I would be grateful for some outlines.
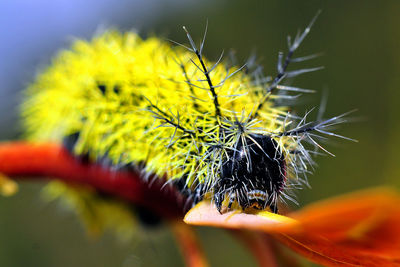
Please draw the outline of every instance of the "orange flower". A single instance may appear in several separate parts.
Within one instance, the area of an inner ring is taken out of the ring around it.
[[[196,240],[194,233],[189,225],[204,225],[231,229],[234,234],[251,250],[261,266],[276,266],[272,244],[273,240],[279,241],[296,252],[317,263],[329,266],[400,266],[400,195],[389,189],[376,189],[353,194],[315,203],[298,211],[282,215],[273,214],[265,211],[250,213],[235,211],[219,214],[209,201],[201,202],[185,214],[184,209],[185,199],[171,187],[167,190],[161,190],[163,179],[156,179],[151,187],[140,179],[139,175],[131,172],[114,171],[106,169],[99,165],[84,164],[78,161],[59,145],[54,144],[5,143],[0,146],[0,173],[10,177],[56,177],[64,182],[90,186],[97,190],[148,208],[169,222],[176,236],[188,266],[207,266],[206,260]],[[182,223],[183,216],[186,224]]]
[[[204,225],[227,228],[257,231],[269,234],[298,253],[317,263],[329,266],[341,265],[346,266],[400,266],[400,196],[389,189],[374,189],[315,203],[296,212],[290,213],[285,216],[262,211],[256,214],[250,214],[234,212],[229,212],[221,215],[208,203],[201,203],[187,213],[185,217],[185,223],[196,225]]]

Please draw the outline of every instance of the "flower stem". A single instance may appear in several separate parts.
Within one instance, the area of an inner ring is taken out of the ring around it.
[[[193,227],[186,224],[181,221],[175,221],[170,223],[171,228],[179,245],[187,266],[190,267],[205,267],[209,266],[207,262],[206,258],[200,245],[196,237]]]
[[[249,249],[257,261],[260,267],[276,267],[278,266],[275,255],[274,250],[271,244],[271,240],[265,235],[257,232],[253,232],[242,230],[230,230],[239,240],[243,242],[245,246]]]

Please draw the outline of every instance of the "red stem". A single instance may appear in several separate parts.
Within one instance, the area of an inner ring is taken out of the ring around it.
[[[258,232],[254,232],[243,230],[230,230],[239,240],[243,242],[246,248],[250,250],[254,257],[257,261],[260,267],[276,267],[278,266],[276,258],[274,249],[272,245],[269,237]]]
[[[209,266],[207,262],[206,258],[194,231],[192,227],[186,224],[181,221],[170,222],[170,225],[185,260],[186,266],[191,267],[205,267]]]
[[[59,179],[65,182],[91,186],[100,192],[104,192],[150,209],[154,212],[162,216],[170,219],[175,218],[182,218],[185,212],[184,205],[186,200],[171,186],[165,186],[163,189],[164,180],[156,177],[152,177],[149,182],[144,182],[139,173],[123,171],[114,171],[97,164],[89,164],[79,161],[60,145],[48,143],[38,144],[18,142],[14,143],[4,143],[0,144],[0,173],[15,178],[25,179],[40,178]]]

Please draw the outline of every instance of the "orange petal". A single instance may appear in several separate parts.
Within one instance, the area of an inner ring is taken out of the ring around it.
[[[188,224],[197,225],[210,226],[234,229],[240,229],[259,230],[267,232],[278,232],[285,231],[288,229],[292,229],[297,223],[296,221],[288,217],[264,211],[262,216],[254,214],[249,214],[236,210],[220,214],[210,201],[205,200],[199,203],[186,214],[184,220]]]
[[[343,264],[369,266],[400,266],[400,196],[394,191],[387,189],[375,189],[347,195],[328,200],[315,203],[297,212],[292,213],[288,217],[274,214],[264,211],[253,214],[248,214],[237,211],[233,211],[220,215],[210,203],[201,203],[187,213],[184,221],[190,224],[214,226],[227,228],[255,230],[275,234],[277,238],[290,247],[314,261],[327,265]]]
[[[369,251],[364,251],[355,249],[335,243],[330,240],[320,236],[310,234],[308,235],[294,235],[274,234],[273,236],[278,240],[296,252],[316,263],[326,266],[360,266],[379,267],[386,266],[384,267],[400,266],[400,260],[399,255],[390,257],[383,254],[376,254]]]
[[[377,189],[373,190],[368,190],[324,201],[318,202],[290,215],[301,223],[304,232],[309,233],[317,234],[342,245],[350,248],[377,254],[383,254],[389,256],[393,255],[397,257],[400,255],[400,196],[392,190],[386,189]]]

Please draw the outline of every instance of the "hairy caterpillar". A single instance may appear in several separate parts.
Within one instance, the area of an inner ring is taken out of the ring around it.
[[[289,38],[289,50],[285,58],[279,53],[276,77],[263,76],[262,69],[252,60],[242,67],[237,67],[223,60],[223,53],[215,63],[203,58],[204,38],[198,47],[185,29],[190,45],[173,47],[169,43],[154,37],[143,40],[133,32],[122,34],[116,31],[108,31],[96,37],[90,42],[76,41],[70,50],[62,51],[28,89],[23,107],[23,114],[28,136],[31,140],[63,142],[68,149],[83,160],[100,163],[115,169],[126,168],[133,171],[141,171],[145,180],[153,174],[166,178],[194,203],[206,198],[212,199],[219,212],[224,207],[230,209],[234,203],[244,209],[251,207],[258,209],[270,208],[274,212],[278,212],[278,202],[286,199],[295,201],[290,194],[291,190],[307,182],[307,176],[314,162],[311,155],[315,152],[314,147],[324,150],[317,142],[321,135],[342,137],[329,131],[329,127],[343,122],[345,114],[325,120],[306,122],[308,113],[301,117],[291,114],[283,101],[296,97],[287,92],[311,92],[309,90],[283,85],[284,80],[319,68],[304,69],[287,71],[289,63],[307,60],[315,56],[293,58],[293,54],[308,33],[315,17],[308,27],[291,42]]]

